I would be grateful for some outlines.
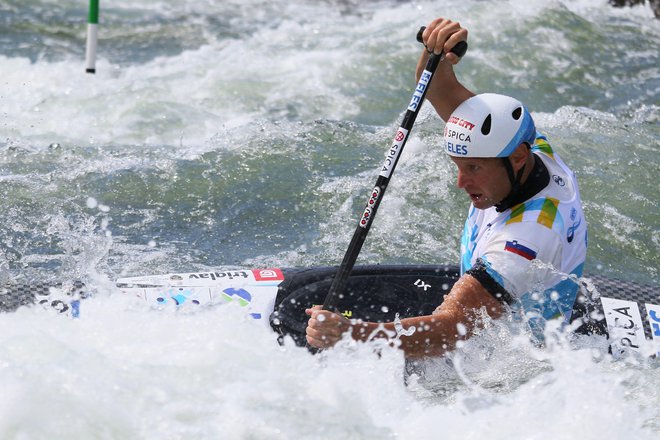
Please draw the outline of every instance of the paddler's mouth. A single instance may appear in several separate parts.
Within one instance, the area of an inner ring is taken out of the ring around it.
[[[484,198],[483,194],[472,193],[468,193],[470,198],[471,198],[472,202],[478,202],[484,199]]]

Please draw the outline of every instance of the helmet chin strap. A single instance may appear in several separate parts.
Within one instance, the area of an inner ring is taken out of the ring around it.
[[[502,212],[508,209],[513,205],[515,200],[516,200],[521,187],[521,179],[525,169],[525,165],[522,166],[516,175],[514,175],[513,167],[508,156],[503,158],[503,163],[508,175],[511,185],[511,189],[508,195],[498,203],[495,206],[497,212]]]

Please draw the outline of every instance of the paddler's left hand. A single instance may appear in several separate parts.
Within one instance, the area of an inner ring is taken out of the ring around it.
[[[335,345],[342,337],[345,332],[349,331],[351,327],[351,323],[348,319],[341,315],[327,310],[322,310],[322,306],[315,306],[305,310],[306,314],[310,316],[306,330],[306,339],[309,345],[318,348],[329,348]]]

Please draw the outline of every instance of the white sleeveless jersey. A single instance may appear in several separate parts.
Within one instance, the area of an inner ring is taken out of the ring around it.
[[[471,204],[461,240],[461,273],[469,270],[479,258],[483,261],[489,274],[499,284],[516,300],[516,308],[524,312],[533,331],[540,338],[545,320],[562,317],[569,322],[578,287],[575,277],[569,278],[570,275],[581,276],[586,255],[587,243],[587,226],[582,209],[577,180],[572,172],[552,149],[544,136],[538,134],[532,152],[540,158],[547,168],[550,176],[550,182],[544,189],[530,199],[498,214],[494,206],[485,210],[477,209]]]

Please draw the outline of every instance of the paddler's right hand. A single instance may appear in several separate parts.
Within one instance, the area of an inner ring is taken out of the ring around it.
[[[322,306],[315,306],[305,310],[306,314],[310,316],[306,330],[306,339],[309,345],[322,349],[329,348],[335,345],[338,341],[342,339],[343,334],[350,330],[351,324],[349,320],[342,315],[325,310],[322,310]]]
[[[468,34],[467,29],[461,27],[460,23],[441,17],[434,20],[428,24],[422,34],[422,41],[428,53],[434,53],[438,54],[444,51],[446,60],[455,65],[460,61],[460,57],[449,51],[462,41],[467,42]]]
[[[426,99],[431,102],[437,113],[446,122],[456,107],[474,94],[459,82],[452,67],[459,62],[461,58],[449,51],[462,41],[467,43],[468,31],[457,22],[444,18],[437,18],[428,24],[422,33],[421,38],[425,46],[421,53],[416,70],[416,79],[419,80],[432,53],[438,54],[444,51],[445,55],[444,61],[440,62],[430,83],[427,88]]]

